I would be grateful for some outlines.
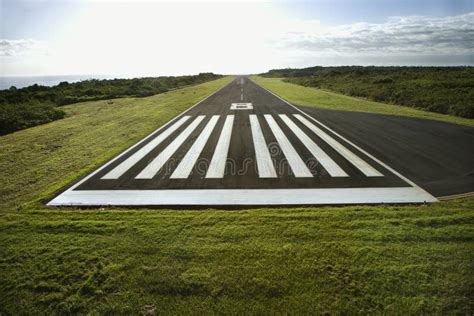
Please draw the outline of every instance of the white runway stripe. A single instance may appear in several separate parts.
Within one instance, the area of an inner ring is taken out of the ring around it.
[[[310,171],[304,162],[298,154],[276,122],[272,116],[266,113],[264,116],[270,127],[276,139],[288,162],[296,178],[297,177],[314,177]]]
[[[171,126],[148,143],[135,153],[125,160],[112,170],[102,177],[102,179],[117,179],[121,176],[128,170],[132,167],[146,155],[150,152],[163,141],[168,137],[182,125],[191,117],[189,116],[184,116],[176,122]]]
[[[200,123],[204,119],[205,115],[200,115],[178,136],[168,146],[140,173],[136,177],[136,179],[152,179],[155,175],[169,159],[183,143]]]
[[[280,114],[279,116],[311,153],[321,164],[328,173],[333,177],[348,177],[348,174],[340,167],[313,141],[285,114]]]
[[[231,137],[234,119],[234,115],[227,115],[226,119],[222,130],[217,144],[210,164],[206,174],[206,178],[223,178],[224,176],[226,164]]]
[[[188,151],[177,167],[173,173],[170,178],[175,179],[184,179],[188,178],[195,164],[208,140],[219,118],[219,115],[214,115],[209,121],[190,149]]]
[[[318,136],[328,144],[346,159],[368,177],[379,177],[384,175],[382,174],[363,160],[353,153],[348,149],[315,125],[308,120],[300,114],[294,114],[294,116]]]
[[[250,122],[253,141],[257,163],[258,174],[260,178],[276,178],[277,176],[268,148],[261,129],[257,116],[252,114],[253,115],[249,115]]]

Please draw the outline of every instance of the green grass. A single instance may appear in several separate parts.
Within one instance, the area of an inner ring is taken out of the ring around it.
[[[138,314],[145,305],[153,304],[160,313],[170,314],[249,313],[331,313],[441,314],[449,313],[469,314],[473,313],[474,224],[473,199],[427,206],[266,209],[239,211],[77,210],[53,210],[32,208],[21,212],[9,212],[0,214],[0,296],[2,300],[0,311],[7,313],[80,313]]]
[[[90,209],[86,210],[49,208],[40,203],[57,189],[91,170],[135,142],[195,102],[228,82],[230,77],[148,98],[84,103],[68,107],[66,119],[0,137],[0,314],[138,314],[145,310],[155,310],[157,314],[265,314],[304,313],[365,314],[369,313],[404,314],[471,314],[474,310],[474,198],[419,206],[373,206],[261,209],[233,211],[213,210]]]
[[[437,120],[451,123],[474,127],[474,119],[463,118],[455,116],[423,111],[408,107],[369,101],[364,99],[347,96],[324,90],[311,87],[306,87],[291,83],[283,82],[281,78],[266,78],[252,75],[252,79],[257,83],[270,90],[281,97],[294,104],[308,106],[318,107],[328,109],[385,114],[420,118],[425,119]]]

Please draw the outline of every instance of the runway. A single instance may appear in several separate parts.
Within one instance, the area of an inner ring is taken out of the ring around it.
[[[437,199],[369,152],[351,141],[351,130],[341,135],[319,120],[276,96],[245,77],[240,77],[161,127],[156,131],[50,201],[48,205],[148,205],[152,206],[195,205],[291,205],[326,204],[410,203],[436,202]]]

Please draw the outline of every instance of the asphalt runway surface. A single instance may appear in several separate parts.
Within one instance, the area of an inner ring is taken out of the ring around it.
[[[387,203],[420,203],[437,201],[430,193],[446,195],[472,187],[472,176],[462,177],[463,171],[472,160],[472,129],[453,132],[452,137],[464,135],[457,143],[451,143],[449,148],[454,154],[452,160],[460,159],[462,152],[469,154],[456,166],[441,173],[432,169],[426,159],[439,157],[441,162],[449,162],[436,142],[437,131],[431,132],[436,122],[339,111],[327,111],[315,108],[294,107],[245,77],[238,77],[234,81],[183,113],[52,200],[49,205],[280,205]],[[419,180],[433,190],[428,193],[417,185]],[[451,186],[447,174],[454,179],[455,189]],[[448,124],[447,130],[459,127]],[[463,150],[457,147],[464,144]],[[442,127],[436,127],[442,133]],[[423,145],[417,148],[417,142]]]
[[[331,110],[327,110],[319,108],[298,106],[303,111],[323,121],[334,130],[344,135],[350,134],[353,142],[364,148],[427,191],[437,197],[441,197],[465,193],[474,192],[474,128],[438,121],[388,115]]]

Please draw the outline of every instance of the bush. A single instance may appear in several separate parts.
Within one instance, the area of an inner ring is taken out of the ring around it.
[[[0,104],[0,134],[6,134],[33,126],[50,122],[64,117],[65,113],[52,104],[46,104],[33,101],[29,103],[13,104]]]
[[[261,75],[268,77],[284,77],[285,82],[331,90],[351,96],[367,98],[371,100],[408,106],[434,112],[454,115],[469,118],[474,118],[474,67],[371,67],[347,66],[345,67],[312,67],[301,69],[275,69]]]
[[[391,78],[380,78],[382,79],[377,79],[372,82],[375,84],[390,84],[394,82],[395,81]]]

